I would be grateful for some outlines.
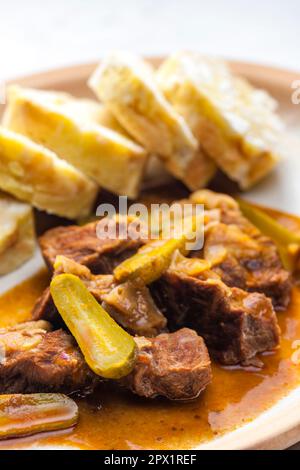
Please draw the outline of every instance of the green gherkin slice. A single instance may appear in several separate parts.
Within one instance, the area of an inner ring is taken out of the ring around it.
[[[184,255],[187,254],[186,244],[194,233],[197,226],[197,218],[192,216],[189,220],[188,229],[185,229],[178,237],[165,240],[153,241],[145,245],[134,255],[124,261],[115,268],[114,275],[118,282],[123,282],[127,280],[132,280],[138,278],[142,280],[145,284],[149,284],[160,278],[163,273],[167,270],[171,263],[174,254],[177,249]]]
[[[62,394],[47,393],[23,394],[0,395],[0,439],[5,439],[30,435],[42,432],[47,432],[55,430],[65,429],[75,425],[78,419],[78,408],[75,402],[67,396]]]
[[[105,378],[117,379],[129,374],[134,366],[135,360],[136,345],[134,339],[114,321],[95,299],[78,277],[71,274],[61,274],[53,278],[50,287],[51,294],[54,302],[59,312],[70,331],[75,338],[83,354],[88,365],[96,374]]]

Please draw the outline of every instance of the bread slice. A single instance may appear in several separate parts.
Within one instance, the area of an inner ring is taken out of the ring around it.
[[[274,166],[277,162],[279,157],[278,144],[278,134],[282,129],[282,124],[275,112],[277,103],[265,92],[254,88],[243,79],[234,77],[225,63],[219,60],[203,57],[196,53],[182,52],[173,55],[162,64],[156,75],[159,87],[178,112],[185,118],[197,138],[199,138],[205,151],[229,177],[239,183],[241,189],[247,189],[264,177]]]
[[[67,162],[59,158],[51,151],[21,135],[4,128],[0,126],[0,188],[20,199],[30,203],[34,206],[47,212],[73,219],[89,215],[92,208],[98,189],[95,183]]]
[[[198,143],[185,121],[175,110],[165,98],[156,83],[154,72],[150,65],[129,54],[123,53],[115,53],[102,62],[90,78],[89,85],[99,98],[110,110],[125,129],[150,152],[157,154],[162,157],[168,170],[176,177],[181,180],[192,189],[202,187],[207,180],[206,171],[203,171],[203,155],[199,148]]]
[[[127,195],[132,198],[137,196],[147,160],[147,154],[142,147],[114,130],[99,124],[101,122],[109,123],[110,127],[119,130],[121,127],[109,112],[92,100],[76,99],[69,95],[64,93],[27,89],[12,85],[8,90],[8,103],[3,120],[3,125],[8,128],[24,135],[54,151],[60,157],[68,161],[88,176],[92,178],[102,187],[117,194]]]
[[[10,196],[0,192],[0,276],[11,272],[21,265],[33,255],[35,247],[35,235],[33,213],[32,209],[30,205],[16,200]]]

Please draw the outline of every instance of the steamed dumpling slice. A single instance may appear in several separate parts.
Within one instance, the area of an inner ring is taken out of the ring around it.
[[[35,235],[33,213],[32,208],[29,204],[18,201],[6,194],[0,192],[0,276],[13,271],[20,266],[33,255],[35,247]]]
[[[167,169],[177,178],[181,180],[192,189],[202,187],[213,173],[213,169],[208,171],[205,166],[206,158],[201,151],[198,143],[185,121],[175,110],[165,98],[156,83],[154,73],[150,65],[127,53],[114,53],[105,59],[95,71],[89,81],[90,86],[98,97],[110,110],[125,129],[150,152],[159,155],[163,160]],[[214,165],[210,164],[210,169]]]
[[[102,187],[114,193],[124,195],[133,198],[138,195],[148,156],[142,147],[120,133],[121,127],[110,113],[100,104],[91,100],[83,99],[76,99],[65,93],[26,89],[16,86],[11,86],[8,90],[8,103],[3,120],[3,126],[20,133],[45,146],[70,163],[94,180]]]
[[[204,57],[199,54],[190,52],[179,52],[168,58],[160,67],[156,76],[160,88],[167,98],[175,108],[186,120],[197,138],[199,138],[205,151],[228,176],[239,184],[242,189],[247,189],[264,177],[276,164],[279,158],[278,141],[278,135],[282,129],[282,124],[276,113],[276,103],[266,92],[254,88],[245,80],[233,76],[226,64],[219,60]]]
[[[0,126],[0,188],[21,200],[28,202],[34,206],[47,212],[72,219],[86,216],[90,214],[98,191],[97,185],[82,173],[64,160],[58,158],[56,154],[42,146],[35,143],[28,138]]]

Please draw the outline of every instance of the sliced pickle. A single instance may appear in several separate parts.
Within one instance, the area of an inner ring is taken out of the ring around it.
[[[291,231],[275,220],[262,210],[243,200],[237,199],[241,210],[245,217],[263,233],[272,239],[276,244],[283,264],[286,269],[293,272],[296,267],[300,251],[300,235]]]
[[[175,238],[167,240],[155,240],[145,245],[134,255],[123,262],[115,268],[114,275],[117,281],[122,282],[131,279],[141,279],[145,284],[149,284],[160,278],[163,273],[167,270],[171,263],[173,255],[177,249],[184,255],[188,253],[188,249],[186,247],[187,241],[191,242],[191,235],[195,232],[197,225],[197,219],[195,216],[186,221],[183,232]]]
[[[73,400],[62,394],[46,393],[38,393],[24,395],[20,394],[4,395],[0,395],[0,439],[5,439],[24,436],[44,432],[69,428],[75,425],[78,419],[78,408],[76,404]]]
[[[126,260],[116,267],[114,271],[114,275],[117,281],[121,282],[134,279],[139,278],[146,284],[150,284],[159,278],[168,268],[171,262],[172,256],[176,249],[180,249],[182,245],[182,240],[172,239],[167,241],[163,244],[146,252],[145,251],[139,252]]]
[[[116,379],[129,374],[133,367],[135,362],[136,345],[132,337],[119,326],[99,304],[78,277],[71,274],[61,274],[54,277],[50,286],[51,294],[55,304],[59,312],[67,326],[76,340],[90,368],[98,375],[107,378]]]

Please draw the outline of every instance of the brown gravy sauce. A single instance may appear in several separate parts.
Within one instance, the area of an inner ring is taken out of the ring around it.
[[[33,446],[68,446],[86,449],[187,449],[234,429],[251,420],[270,407],[300,384],[300,366],[292,364],[291,357],[293,352],[292,343],[300,337],[300,287],[294,286],[290,307],[284,312],[279,312],[278,317],[282,333],[280,349],[260,356],[265,366],[261,369],[243,369],[239,367],[225,368],[213,363],[213,381],[200,398],[191,403],[173,403],[163,399],[145,400],[112,386],[102,385],[94,395],[84,399],[77,399],[81,416],[78,425],[73,429],[57,433],[49,433],[16,440],[4,441],[0,444],[0,448],[27,448]],[[49,281],[48,274],[41,272],[0,297],[0,327],[27,320],[35,300]],[[300,232],[300,218],[273,211],[269,213],[291,228]]]

